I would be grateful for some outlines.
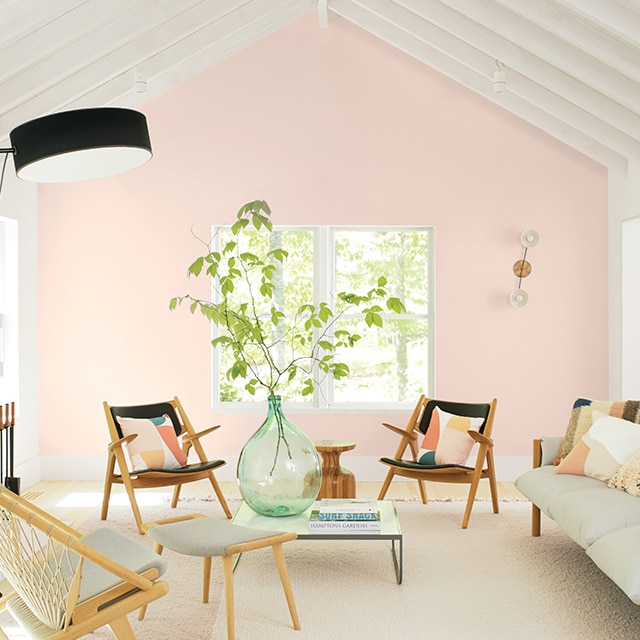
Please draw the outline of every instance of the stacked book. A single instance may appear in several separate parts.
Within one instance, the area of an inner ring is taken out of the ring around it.
[[[321,502],[319,507],[311,511],[309,522],[310,531],[337,532],[375,532],[381,529],[380,513],[376,501],[364,501],[335,500]]]

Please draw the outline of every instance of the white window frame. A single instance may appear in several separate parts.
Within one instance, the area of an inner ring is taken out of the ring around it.
[[[435,315],[434,311],[435,263],[435,227],[424,225],[404,226],[358,225],[274,225],[274,229],[286,231],[311,231],[314,235],[314,251],[317,258],[314,262],[314,304],[331,300],[330,293],[335,291],[335,268],[327,265],[335,265],[335,231],[421,231],[427,233],[429,249],[427,260],[428,297],[427,304],[427,313],[423,315],[386,313],[382,315],[395,319],[420,317],[426,319],[429,328],[427,380],[423,392],[429,397],[433,397],[434,379]],[[417,398],[404,402],[382,402],[373,404],[360,402],[338,403],[333,400],[333,381],[328,376],[318,385],[312,402],[304,403],[282,401],[285,410],[297,413],[358,413],[403,412],[414,407]],[[211,356],[212,386],[212,408],[217,413],[264,413],[264,403],[260,401],[222,402],[218,400],[219,394],[220,367],[215,348],[212,348]],[[212,226],[212,250],[219,250],[219,226]],[[218,336],[218,328],[212,322],[212,339]],[[216,299],[217,293],[212,289],[212,298]]]

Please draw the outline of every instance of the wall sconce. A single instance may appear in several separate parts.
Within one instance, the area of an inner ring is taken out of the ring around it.
[[[535,247],[538,243],[540,238],[538,232],[532,229],[528,229],[523,231],[520,237],[520,241],[524,248],[522,259],[515,262],[513,266],[513,272],[518,278],[518,283],[517,287],[510,295],[510,303],[516,308],[524,307],[528,303],[529,297],[527,292],[521,288],[522,280],[530,275],[531,271],[531,264],[526,260],[528,249]]]
[[[142,165],[152,157],[151,145],[145,116],[139,112],[129,109],[111,107],[102,107],[68,111],[48,115],[22,124],[13,129],[10,134],[11,147],[0,149],[0,153],[6,153],[0,177],[0,190],[8,155],[13,155],[16,175],[23,180],[44,183],[88,180],[116,174]]]

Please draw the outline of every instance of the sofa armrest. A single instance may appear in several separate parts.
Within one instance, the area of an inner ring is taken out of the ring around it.
[[[561,436],[545,436],[540,439],[541,445],[541,465],[551,465],[560,454],[563,437]]]

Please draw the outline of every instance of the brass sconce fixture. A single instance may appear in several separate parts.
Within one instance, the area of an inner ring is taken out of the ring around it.
[[[522,279],[528,277],[532,270],[530,262],[526,261],[528,249],[535,247],[538,244],[540,237],[538,232],[532,229],[528,229],[523,231],[520,237],[520,241],[524,248],[522,259],[516,261],[513,267],[513,272],[518,278],[518,283],[517,287],[510,295],[510,304],[516,308],[520,308],[526,306],[529,298],[528,294],[522,287]]]

